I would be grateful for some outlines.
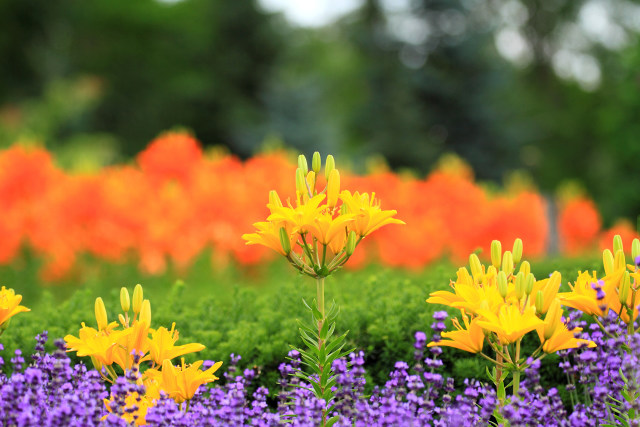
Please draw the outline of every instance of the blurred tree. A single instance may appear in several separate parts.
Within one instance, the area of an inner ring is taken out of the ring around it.
[[[0,57],[12,62],[10,67],[2,67],[0,85],[0,103],[13,102],[24,97],[39,94],[53,80],[87,74],[101,78],[103,86],[103,98],[94,113],[86,117],[85,127],[94,131],[116,133],[122,142],[126,154],[134,154],[161,130],[177,125],[191,127],[204,142],[228,144],[236,152],[248,154],[261,137],[251,130],[264,126],[265,113],[259,95],[277,54],[278,38],[266,15],[259,12],[253,2],[214,2],[203,0],[187,0],[169,3],[153,0],[103,0],[88,2],[29,0],[4,0],[0,6],[0,24],[4,31],[0,44]]]

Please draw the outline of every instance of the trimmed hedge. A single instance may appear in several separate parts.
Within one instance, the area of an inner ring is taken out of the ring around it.
[[[51,339],[77,333],[81,322],[96,325],[93,310],[95,297],[103,296],[111,320],[120,312],[119,289],[125,285],[131,290],[138,281],[144,285],[145,297],[151,300],[153,327],[170,326],[173,321],[181,334],[178,343],[197,342],[206,345],[207,349],[187,359],[201,358],[228,361],[231,353],[242,355],[241,367],[258,366],[262,372],[260,383],[269,386],[272,391],[279,375],[276,367],[284,361],[291,344],[300,345],[295,319],[308,315],[302,304],[302,297],[311,302],[315,295],[315,284],[311,279],[297,275],[284,263],[278,262],[252,270],[241,271],[233,267],[214,272],[204,256],[185,277],[185,282],[174,280],[180,275],[172,271],[161,277],[141,277],[132,265],[118,266],[97,264],[97,273],[79,289],[73,288],[70,282],[57,288],[27,287],[25,283],[37,283],[35,271],[27,261],[21,269],[3,267],[0,271],[0,283],[13,288],[24,295],[23,304],[31,308],[31,312],[16,316],[0,339],[6,350],[1,353],[5,359],[18,347],[27,355],[34,349],[34,335],[46,329]],[[368,383],[384,384],[396,360],[413,361],[413,334],[420,329],[429,335],[433,311],[446,308],[425,303],[430,292],[446,288],[458,268],[446,262],[419,272],[411,272],[371,266],[359,271],[344,271],[326,279],[326,294],[329,301],[333,299],[342,307],[338,323],[339,331],[349,330],[349,345],[365,351],[367,371],[372,377]],[[446,372],[455,378],[458,385],[465,377],[485,378],[485,360],[454,349],[444,348],[443,358]],[[554,259],[532,262],[534,275],[541,279],[555,270],[562,272],[564,285],[575,278],[578,270],[598,269],[599,260]],[[543,380],[554,381],[555,369],[550,365]]]

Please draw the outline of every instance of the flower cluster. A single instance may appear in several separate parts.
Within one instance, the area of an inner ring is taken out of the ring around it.
[[[454,318],[455,331],[441,333],[443,340],[432,341],[428,346],[448,346],[478,354],[490,360],[496,367],[492,378],[498,387],[504,382],[503,370],[513,373],[514,395],[518,390],[520,373],[529,366],[536,357],[538,361],[547,354],[570,348],[596,345],[591,341],[575,337],[581,328],[568,328],[562,317],[563,311],[558,293],[561,282],[561,274],[555,271],[548,279],[536,280],[527,261],[523,261],[517,270],[522,254],[522,240],[516,239],[512,251],[503,252],[500,241],[493,241],[491,247],[492,265],[485,267],[474,253],[470,257],[471,275],[465,266],[458,270],[456,282],[450,282],[453,292],[443,291],[432,292],[427,302],[443,304],[460,310],[462,323]],[[521,354],[521,343],[524,336],[534,330],[537,334],[541,345],[527,358]],[[495,359],[482,352],[486,342],[493,351]]]
[[[58,168],[50,153],[41,148],[16,146],[0,151],[0,236],[0,263],[8,264],[20,256],[20,245],[25,244],[43,260],[42,277],[49,281],[63,278],[72,273],[80,277],[88,270],[77,260],[84,254],[111,262],[136,262],[143,272],[155,274],[163,272],[169,263],[183,270],[205,249],[212,248],[212,262],[221,266],[233,259],[245,266],[270,260],[271,254],[255,246],[247,246],[236,237],[247,230],[256,218],[264,218],[269,213],[261,199],[273,188],[280,194],[294,194],[295,188],[289,178],[297,167],[286,152],[274,152],[256,155],[245,162],[220,151],[203,152],[198,141],[188,134],[171,132],[159,136],[130,164],[115,165],[88,173],[67,172]],[[527,242],[529,255],[544,254],[549,235],[546,204],[543,197],[533,189],[519,186],[493,193],[474,181],[471,170],[460,161],[449,157],[427,176],[419,178],[396,174],[379,167],[367,175],[357,176],[341,168],[340,178],[343,185],[376,195],[401,213],[408,226],[380,230],[363,241],[349,263],[354,267],[373,259],[388,265],[420,268],[449,254],[460,260],[480,246],[487,252],[492,239],[507,241],[519,236]],[[566,252],[582,247],[592,247],[600,234],[600,221],[587,220],[583,211],[577,216],[571,205],[562,205],[559,230]],[[317,175],[318,183],[326,181],[325,176]]]
[[[617,234],[613,240],[613,252],[609,249],[603,250],[603,263],[605,276],[599,279],[594,272],[580,272],[574,283],[569,285],[572,291],[558,294],[558,296],[563,305],[575,308],[586,314],[597,318],[607,317],[610,311],[616,314],[628,327],[629,334],[634,332],[633,323],[638,315],[638,305],[640,305],[640,264],[640,239],[634,239],[632,243],[632,256],[634,260],[634,264],[627,264],[623,243],[621,236]]]
[[[134,368],[115,381],[108,392],[96,370],[88,370],[81,364],[72,367],[64,351],[64,342],[56,341],[57,350],[51,355],[43,352],[46,337],[44,333],[38,337],[38,347],[32,364],[24,370],[15,364],[25,360],[14,358],[14,368],[11,376],[0,373],[0,417],[10,425],[33,426],[42,425],[63,426],[129,425],[133,422],[154,426],[235,425],[276,426],[286,423],[296,426],[318,426],[324,404],[305,388],[308,384],[291,375],[303,362],[296,351],[290,352],[288,362],[280,365],[281,380],[275,409],[267,403],[268,390],[263,387],[256,388],[251,384],[258,373],[252,368],[239,373],[236,365],[241,357],[232,355],[232,362],[225,376],[226,383],[222,386],[201,388],[195,393],[186,411],[173,399],[163,394],[146,411],[144,419],[136,418],[137,410],[134,406],[144,406],[145,386],[138,384],[141,374]],[[426,425],[446,426],[456,421],[464,425],[486,425],[496,405],[495,392],[475,381],[465,381],[462,394],[456,395],[453,382],[445,379],[437,372],[439,348],[432,348],[423,363],[425,339],[416,341],[416,360],[412,368],[405,362],[397,362],[386,384],[365,393],[364,352],[351,353],[348,358],[336,360],[334,366],[338,376],[338,399],[331,416],[340,415],[336,426],[365,426]],[[109,394],[110,398],[107,408],[102,402]]]
[[[82,324],[78,337],[67,335],[65,339],[68,350],[77,352],[78,356],[89,356],[94,366],[103,380],[113,384],[111,398],[105,401],[106,408],[112,413],[116,413],[114,408],[120,405],[126,409],[116,414],[129,422],[144,423],[147,411],[164,394],[179,404],[191,400],[200,386],[218,379],[214,374],[223,362],[213,364],[203,371],[200,368],[204,361],[199,361],[186,365],[183,357],[180,365],[174,366],[172,359],[191,353],[200,351],[205,348],[202,344],[192,343],[176,346],[178,334],[174,323],[169,331],[166,327],[151,329],[151,309],[149,300],[143,298],[143,291],[141,285],[137,285],[134,290],[132,301],[126,288],[121,289],[120,300],[123,313],[118,316],[119,322],[108,322],[106,309],[101,298],[96,298],[95,309],[97,329]],[[131,384],[135,386],[120,397],[117,391],[119,386],[123,386],[123,379],[118,372],[125,375]],[[140,372],[141,362],[147,362],[151,365],[144,372]]]
[[[638,411],[638,399],[626,401],[623,396],[626,379],[628,392],[637,396],[640,389],[640,334],[634,334],[630,340],[609,337],[624,335],[625,326],[618,323],[613,313],[603,319],[604,332],[597,326],[589,328],[580,318],[580,312],[572,310],[566,320],[568,329],[585,328],[580,337],[598,344],[593,348],[574,348],[561,351],[560,365],[570,381],[566,387],[570,401],[563,401],[557,385],[546,387],[540,384],[540,361],[529,361],[519,393],[508,397],[501,405],[495,390],[475,380],[466,380],[458,385],[438,372],[443,362],[438,358],[442,351],[438,345],[425,348],[427,335],[419,331],[415,333],[414,363],[397,362],[386,383],[366,393],[365,354],[357,351],[335,362],[337,400],[331,415],[341,415],[335,426],[389,426],[402,425],[425,426],[485,426],[500,419],[512,426],[545,425],[583,427],[604,424],[636,425],[614,417],[621,412]],[[97,371],[88,369],[82,364],[72,366],[64,350],[64,341],[58,340],[53,354],[44,353],[46,332],[37,337],[36,351],[28,367],[19,349],[11,359],[12,376],[0,372],[0,418],[9,425],[33,426],[44,425],[59,426],[130,425],[132,421],[154,426],[235,425],[277,426],[285,422],[297,426],[316,426],[320,422],[323,405],[299,378],[290,375],[304,363],[297,351],[290,351],[288,362],[280,364],[281,380],[275,403],[268,403],[269,390],[251,385],[258,373],[255,369],[238,370],[239,356],[232,355],[223,386],[201,387],[194,394],[186,410],[164,393],[146,411],[145,419],[135,418],[137,406],[145,403],[140,397],[146,392],[135,364],[107,390]],[[435,312],[433,325],[434,341],[445,329],[446,312]],[[613,401],[621,402],[616,413],[609,408]],[[633,350],[629,355],[624,349],[629,344]],[[206,360],[203,365],[210,367],[214,363]],[[110,396],[108,408],[102,403]]]
[[[266,246],[285,256],[294,267],[303,273],[315,278],[325,277],[344,265],[353,254],[356,247],[364,237],[388,224],[404,224],[404,222],[393,217],[397,212],[393,210],[381,210],[379,201],[375,200],[375,193],[352,193],[347,190],[340,192],[340,174],[331,155],[327,157],[325,169],[326,187],[319,192],[317,186],[322,165],[320,155],[317,151],[313,157],[312,168],[309,172],[306,159],[302,154],[299,158],[299,166],[296,171],[296,193],[295,208],[290,201],[284,207],[277,192],[273,189],[269,194],[269,202],[267,206],[271,212],[266,221],[253,224],[259,230],[255,233],[242,235],[249,245],[258,244]]]

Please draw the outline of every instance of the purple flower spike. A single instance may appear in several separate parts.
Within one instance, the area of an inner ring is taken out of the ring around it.
[[[443,321],[447,319],[448,317],[448,313],[445,311],[435,311],[433,315],[433,319],[437,321]]]

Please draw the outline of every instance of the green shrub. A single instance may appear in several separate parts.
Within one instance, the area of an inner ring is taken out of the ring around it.
[[[95,326],[93,307],[96,296],[103,296],[111,321],[120,312],[119,290],[122,285],[131,289],[138,281],[144,285],[145,297],[151,300],[153,326],[170,326],[173,321],[181,334],[178,343],[199,342],[208,347],[198,354],[189,356],[188,360],[199,358],[228,361],[231,353],[242,355],[241,367],[259,367],[263,373],[260,382],[276,391],[277,366],[284,361],[291,345],[301,345],[295,319],[308,315],[302,304],[303,297],[310,302],[316,295],[313,281],[296,274],[283,263],[278,262],[255,271],[232,268],[214,272],[208,262],[200,260],[185,278],[185,282],[175,281],[178,274],[171,271],[161,277],[143,277],[132,265],[116,266],[99,265],[99,274],[84,283],[82,288],[74,290],[69,282],[57,288],[35,286],[24,291],[26,283],[37,283],[37,276],[31,267],[13,270],[2,283],[25,295],[23,303],[33,311],[16,316],[0,340],[6,348],[2,355],[7,361],[14,349],[21,348],[25,354],[30,354],[34,346],[34,336],[46,328],[49,332],[51,348],[54,339],[77,333],[82,321]],[[416,272],[373,266],[358,271],[344,271],[326,279],[327,299],[334,299],[342,307],[337,327],[339,332],[349,330],[348,339],[351,346],[365,351],[366,368],[374,384],[384,384],[397,359],[413,363],[413,338],[416,331],[425,331],[429,337],[433,311],[447,308],[425,303],[430,292],[447,288],[450,279],[455,279],[456,266],[441,264]],[[464,377],[474,377],[485,380],[484,363],[477,356],[445,347],[442,357],[445,373],[454,376],[458,385]],[[533,263],[535,273],[540,279],[556,269],[563,273],[563,282],[574,279],[577,270],[597,267],[595,261],[553,260]],[[555,366],[543,369],[551,383],[557,383]],[[458,315],[454,310],[447,310],[453,315]]]

